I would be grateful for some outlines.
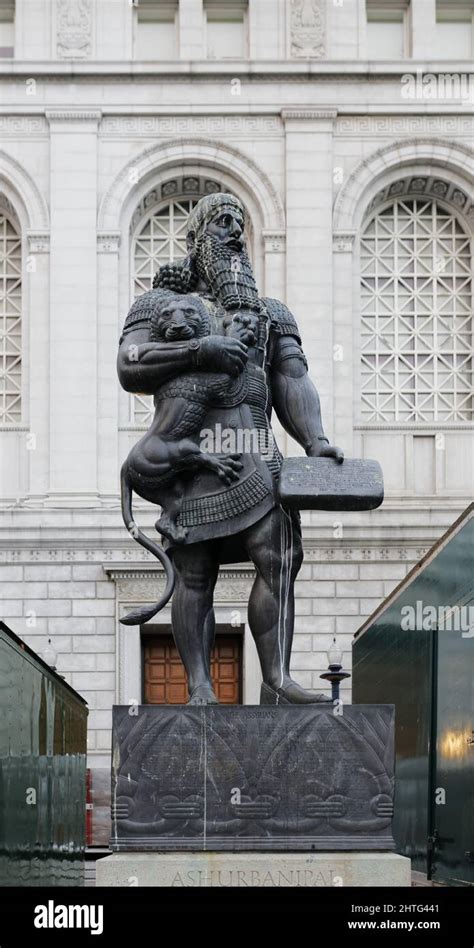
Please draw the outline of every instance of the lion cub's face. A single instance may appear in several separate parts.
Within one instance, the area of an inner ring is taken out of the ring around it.
[[[164,341],[168,342],[191,339],[197,336],[202,325],[202,314],[199,303],[192,295],[177,295],[175,299],[166,299],[151,319],[151,336],[154,341]]]

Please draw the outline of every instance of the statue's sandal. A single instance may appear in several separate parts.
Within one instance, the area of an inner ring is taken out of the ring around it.
[[[294,681],[293,683],[285,688],[274,689],[270,686],[264,683],[261,685],[260,705],[291,704],[317,704],[321,703],[328,704],[332,704],[332,699],[324,694],[306,691]]]

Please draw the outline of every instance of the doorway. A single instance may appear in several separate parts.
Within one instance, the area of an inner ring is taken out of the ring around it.
[[[142,630],[143,701],[146,704],[186,704],[188,700],[187,677],[172,635],[170,626],[163,626],[163,631],[149,630]],[[211,673],[214,689],[219,702],[223,704],[237,704],[242,702],[242,658],[243,628],[221,625],[216,628],[216,636],[211,659]]]

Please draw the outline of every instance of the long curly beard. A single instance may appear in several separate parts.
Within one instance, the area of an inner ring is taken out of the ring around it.
[[[205,234],[197,239],[193,256],[196,269],[200,277],[207,283],[213,294],[222,304],[226,310],[233,310],[247,308],[259,310],[258,292],[249,258],[245,249],[238,252],[225,245],[214,235]]]

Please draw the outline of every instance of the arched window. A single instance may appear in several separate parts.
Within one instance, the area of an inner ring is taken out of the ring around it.
[[[13,211],[5,200],[0,205],[0,425],[14,425],[21,422],[21,238],[20,229]]]
[[[132,280],[131,295],[132,299],[151,289],[154,275],[162,264],[177,261],[186,256],[186,229],[188,215],[199,199],[206,194],[229,189],[223,187],[219,181],[199,176],[190,175],[169,180],[160,186],[151,190],[142,200],[134,213],[131,223],[131,268]],[[135,395],[130,398],[130,424],[141,426],[148,425],[152,418],[153,404],[151,397]],[[252,237],[251,222],[246,225],[249,255],[252,255]]]
[[[472,282],[470,237],[454,208],[430,196],[411,197],[407,195],[392,202],[373,213],[363,231],[361,239],[361,385],[362,417],[363,423],[464,422],[473,420]],[[426,179],[419,179],[418,188],[426,187]],[[440,187],[449,188],[442,182],[434,182]]]
[[[183,197],[155,207],[141,220],[133,241],[133,298],[137,297],[151,288],[154,275],[162,264],[181,260],[186,254],[186,226],[188,216],[199,198]]]

